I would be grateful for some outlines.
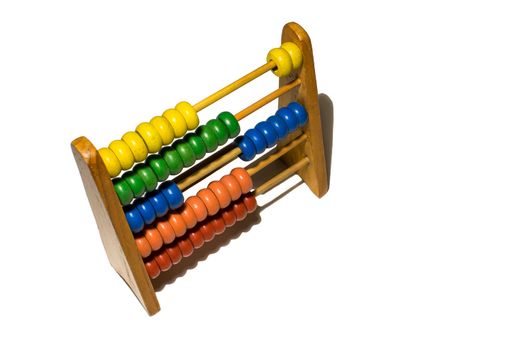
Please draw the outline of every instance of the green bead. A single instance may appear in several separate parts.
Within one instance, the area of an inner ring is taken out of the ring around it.
[[[124,179],[131,189],[133,193],[134,197],[138,197],[142,195],[146,190],[146,186],[144,182],[139,175],[134,172],[130,171],[125,173],[122,177]]]
[[[169,147],[160,152],[162,153],[161,154],[167,165],[168,165],[169,171],[171,175],[175,175],[179,173],[183,168],[183,162],[181,158],[176,150],[170,147]]]
[[[152,191],[155,190],[157,183],[157,177],[154,172],[153,169],[145,164],[139,164],[134,167],[133,171],[138,174],[145,184],[147,193]]]
[[[223,112],[218,115],[217,119],[223,122],[226,127],[227,127],[230,139],[231,138],[233,138],[239,135],[240,131],[240,126],[234,115],[229,112]]]
[[[123,178],[119,178],[121,179],[114,179],[113,181],[114,189],[122,205],[126,205],[130,203],[133,199],[134,198],[132,189],[131,188]]]
[[[201,159],[205,156],[206,152],[206,147],[203,141],[199,136],[194,133],[188,133],[184,138],[184,142],[188,144],[191,148],[196,158],[197,159]]]
[[[188,143],[182,141],[177,143],[175,147],[177,151],[182,160],[185,167],[189,167],[193,165],[196,161],[196,157],[191,147]]]
[[[160,155],[156,154],[149,156],[146,161],[146,162],[151,168],[160,182],[166,180],[169,176],[169,170],[168,166],[166,162]]]
[[[221,145],[225,144],[228,139],[229,135],[229,133],[228,129],[224,123],[219,119],[211,119],[205,124],[208,126],[213,130],[218,141],[218,144]]]
[[[218,146],[218,140],[212,128],[207,125],[201,125],[196,131],[197,135],[201,137],[204,142],[206,146],[207,152],[212,152],[216,150]]]

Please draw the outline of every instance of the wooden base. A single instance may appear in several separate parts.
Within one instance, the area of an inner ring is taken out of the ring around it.
[[[296,23],[292,22],[285,25],[282,32],[282,42],[293,42],[301,49],[303,57],[302,67],[296,72],[287,77],[280,78],[280,86],[286,85],[291,81],[298,77],[302,82],[298,89],[293,90],[289,93],[284,95],[279,98],[279,107],[282,107],[293,101],[297,101],[305,107],[309,115],[308,123],[304,126],[303,131],[308,137],[307,141],[302,145],[292,150],[282,157],[283,161],[290,166],[300,161],[306,156],[310,159],[310,164],[297,173],[309,187],[313,193],[321,198],[328,190],[328,183],[321,118],[320,113],[312,47],[310,39],[306,31]],[[289,138],[277,147],[282,147],[290,141]]]
[[[124,214],[122,207],[114,189],[113,184],[100,156],[96,149],[86,137],[79,137],[72,142],[71,146],[94,215],[96,220],[102,241],[111,265],[126,282],[147,311],[150,316],[160,311],[160,306],[155,294],[151,281],[147,273]]]

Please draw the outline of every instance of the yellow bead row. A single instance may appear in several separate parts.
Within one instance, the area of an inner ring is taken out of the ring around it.
[[[130,169],[134,163],[144,161],[149,153],[154,153],[159,152],[163,145],[169,145],[175,138],[179,138],[185,135],[187,131],[195,129],[199,124],[199,119],[196,111],[190,103],[186,102],[180,102],[174,108],[166,110],[161,116],[157,116],[151,119],[150,122],[144,122],[139,124],[134,131],[127,132],[123,135],[121,140],[116,140],[110,143],[108,147],[99,149],[98,151],[111,177],[116,177],[121,171]]]
[[[278,66],[273,70],[274,74],[279,77],[283,77],[289,75],[293,70],[297,70],[302,64],[303,57],[300,48],[295,44],[291,42],[284,42],[280,48],[275,48],[269,51],[267,58],[267,62],[272,61]]]

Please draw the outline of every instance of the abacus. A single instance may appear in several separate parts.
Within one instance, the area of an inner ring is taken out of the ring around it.
[[[113,141],[108,146],[97,150],[87,138],[80,137],[71,142],[72,150],[111,265],[126,282],[149,314],[153,315],[161,309],[151,281],[185,258],[255,210],[257,206],[256,196],[264,193],[294,174],[298,174],[316,196],[320,197],[326,193],[328,186],[324,147],[311,42],[305,30],[296,23],[287,23],[282,30],[282,45],[269,51],[266,63],[196,104],[181,102],[147,122],[139,124],[134,131],[125,133],[120,140]],[[279,78],[279,88],[237,113],[224,112],[200,126],[197,113],[270,70]],[[249,162],[260,154],[259,158],[245,168],[239,167],[184,200],[184,191],[237,158]],[[240,136],[240,121],[278,97],[279,108],[275,114],[260,122]],[[279,158],[287,168],[253,189],[252,176]],[[227,144],[228,139],[235,140]]]

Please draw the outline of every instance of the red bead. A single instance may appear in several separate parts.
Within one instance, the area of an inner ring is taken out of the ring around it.
[[[161,271],[160,268],[157,263],[154,259],[150,259],[150,260],[144,263],[146,270],[151,279],[153,279],[157,278],[160,274]]]
[[[178,263],[182,260],[182,253],[178,245],[176,244],[171,244],[171,245],[165,248],[165,249],[169,256],[171,260],[173,265],[177,264]]]
[[[257,202],[254,194],[252,193],[248,193],[243,197],[242,201],[246,208],[249,214],[255,211],[257,207]]]
[[[225,223],[226,227],[230,227],[232,226],[236,223],[237,219],[232,207],[230,207],[222,211],[221,216]]]
[[[188,234],[188,238],[195,249],[202,247],[205,241],[204,237],[203,236],[200,232],[199,230],[194,230]]]
[[[222,217],[217,215],[218,216],[213,217],[210,221],[214,229],[216,235],[222,234],[225,230],[226,228],[226,224],[223,219]]]
[[[233,210],[235,214],[237,221],[240,221],[247,217],[247,209],[245,205],[244,205],[241,200],[240,202],[235,202],[233,205]]]
[[[214,238],[215,234],[215,231],[213,226],[208,220],[200,225],[199,231],[204,238],[205,242],[209,242],[210,241]]]
[[[178,241],[177,244],[183,256],[183,257],[187,257],[191,256],[194,250],[193,246],[191,242],[188,238],[184,238],[184,239]]]
[[[161,271],[166,271],[170,269],[172,265],[172,262],[170,257],[166,251],[162,251],[161,253],[157,254],[154,258],[158,265]]]

